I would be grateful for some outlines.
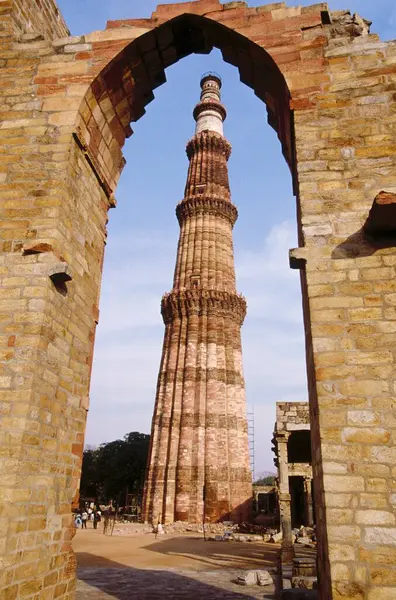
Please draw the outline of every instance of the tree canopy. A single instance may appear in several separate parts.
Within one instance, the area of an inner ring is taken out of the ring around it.
[[[255,481],[253,485],[256,486],[271,486],[275,485],[275,476],[273,475],[268,475],[266,476],[261,478]]]
[[[127,494],[140,494],[143,488],[146,465],[148,455],[150,435],[133,432],[124,436],[123,440],[118,440],[100,445],[97,449],[86,449],[83,454],[82,473],[80,487],[80,499],[93,498],[102,502],[106,502],[111,499],[123,505]]]

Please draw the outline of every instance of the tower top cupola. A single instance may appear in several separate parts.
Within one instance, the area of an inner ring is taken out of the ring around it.
[[[201,96],[199,104],[194,108],[194,117],[196,121],[196,127],[195,134],[199,134],[203,131],[213,131],[223,136],[223,123],[227,115],[226,109],[221,102],[221,95],[220,91],[222,86],[222,81],[220,76],[215,73],[210,72],[203,75],[200,82],[201,88]]]

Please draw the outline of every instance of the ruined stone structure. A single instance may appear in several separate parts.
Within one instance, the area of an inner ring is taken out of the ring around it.
[[[227,164],[232,148],[223,135],[223,122],[227,114],[220,97],[221,81],[216,74],[207,74],[201,81],[201,101],[195,108],[196,132],[187,145],[187,154],[190,162],[184,199],[175,210],[181,227],[172,292],[162,299],[162,315],[166,327],[153,421],[143,513],[146,521],[171,523],[175,520],[201,524],[203,520],[213,522],[223,519],[241,522],[248,518],[252,491],[240,329],[246,314],[246,301],[236,291],[232,233],[238,214],[231,200]]]
[[[290,167],[297,203],[298,249],[291,252],[291,266],[300,269],[304,307],[312,439],[315,505],[318,528],[319,581],[321,600],[393,600],[396,594],[395,445],[396,226],[395,211],[396,175],[396,43],[383,42],[369,32],[369,23],[344,11],[331,12],[325,3],[304,7],[289,7],[282,2],[249,8],[246,3],[205,0],[159,6],[150,18],[109,22],[105,30],[71,38],[53,0],[0,0],[0,246],[0,454],[0,554],[0,587],[2,598],[73,599],[76,563],[71,549],[72,525],[70,506],[78,488],[86,418],[108,210],[115,205],[116,184],[124,164],[121,147],[132,132],[131,123],[140,118],[156,87],[165,82],[165,68],[191,53],[209,53],[214,46],[239,69],[241,80],[254,90],[278,135],[285,159]],[[266,196],[263,182],[263,202],[280,201]]]
[[[312,491],[312,462],[309,407],[308,402],[297,402],[293,403],[277,403],[276,419],[273,442],[276,457],[274,462],[278,470],[278,499],[281,529],[283,534],[283,539],[287,546],[292,544],[292,529],[301,525],[310,526],[314,524],[313,496]]]
[[[277,489],[275,485],[253,485],[253,515],[255,524],[263,525],[273,529],[277,524]]]

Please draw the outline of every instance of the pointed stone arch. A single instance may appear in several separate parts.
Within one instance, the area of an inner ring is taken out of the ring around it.
[[[154,89],[166,82],[165,69],[192,53],[208,54],[216,47],[221,51],[224,59],[238,68],[242,82],[252,88],[254,92],[266,104],[269,123],[277,132],[285,158],[296,182],[296,172],[293,121],[293,115],[290,104],[291,96],[285,78],[274,60],[266,50],[247,37],[217,21],[201,15],[185,13],[157,25],[128,44],[109,61],[92,81],[80,108],[76,131],[79,142],[91,156],[106,190],[110,194],[114,189],[123,168],[122,147],[125,140],[133,134],[131,125],[144,115],[146,105],[154,99]],[[111,140],[108,144],[104,136]]]

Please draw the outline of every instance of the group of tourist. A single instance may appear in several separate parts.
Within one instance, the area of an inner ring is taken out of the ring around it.
[[[97,529],[98,524],[101,520],[101,511],[94,506],[90,505],[91,506],[85,506],[84,509],[76,514],[74,522],[76,528],[81,529],[87,528],[87,522],[89,521],[93,523],[93,528]]]

